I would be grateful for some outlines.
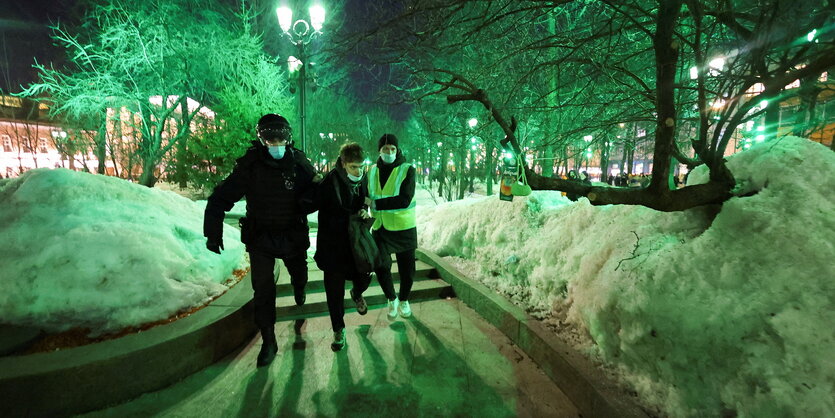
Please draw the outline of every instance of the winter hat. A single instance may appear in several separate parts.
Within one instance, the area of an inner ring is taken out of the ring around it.
[[[392,145],[398,148],[399,151],[399,146],[397,137],[393,134],[384,134],[378,141],[378,145],[377,150],[381,149],[384,145]]]

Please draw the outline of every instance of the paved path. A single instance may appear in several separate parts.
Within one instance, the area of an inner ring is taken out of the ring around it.
[[[529,358],[502,334],[456,298],[413,304],[414,318],[389,322],[383,309],[372,310],[364,317],[352,312],[346,314],[348,345],[342,352],[334,353],[329,347],[332,336],[328,316],[295,321],[277,322],[276,327],[280,350],[278,357],[269,367],[255,369],[255,359],[260,348],[260,338],[256,337],[238,352],[162,391],[146,394],[130,402],[86,415],[93,417],[161,416],[166,417],[268,417],[319,416],[359,417],[448,416],[486,417],[578,417],[577,408]]]

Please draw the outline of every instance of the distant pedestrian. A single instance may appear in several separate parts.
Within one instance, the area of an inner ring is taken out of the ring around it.
[[[318,220],[317,248],[314,258],[319,268],[323,271],[327,302],[334,338],[331,347],[333,351],[340,351],[346,344],[344,310],[345,282],[350,281],[354,284],[349,293],[356,306],[357,312],[364,316],[367,312],[367,305],[362,295],[371,282],[370,271],[366,272],[359,271],[355,258],[349,223],[371,218],[368,213],[367,182],[363,175],[363,165],[364,157],[362,148],[357,143],[346,143],[341,148],[334,169],[327,174],[318,189],[317,202],[319,207]]]
[[[398,138],[392,134],[384,134],[378,141],[379,158],[369,173],[369,194],[372,200],[371,211],[376,220],[373,226],[373,234],[380,253],[380,264],[376,271],[378,281],[388,300],[388,319],[394,319],[399,315],[405,318],[411,317],[412,313],[409,301],[415,270],[415,250],[417,246],[416,213],[414,197],[415,193],[415,168],[407,162],[400,147]],[[391,270],[391,254],[395,254],[400,278],[400,288],[399,297],[395,290]]]

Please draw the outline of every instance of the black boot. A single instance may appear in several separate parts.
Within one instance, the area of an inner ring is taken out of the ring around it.
[[[294,287],[294,298],[297,305],[300,306],[304,305],[306,300],[306,295],[304,286],[300,287]]]
[[[257,367],[262,367],[270,364],[276,356],[278,349],[277,342],[275,337],[274,328],[270,327],[271,328],[265,328],[261,330],[262,341],[262,347],[257,358]]]

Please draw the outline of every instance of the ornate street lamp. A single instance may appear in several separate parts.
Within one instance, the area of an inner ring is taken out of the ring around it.
[[[316,4],[309,8],[309,23],[303,19],[293,20],[293,10],[286,6],[281,6],[276,9],[279,24],[283,33],[298,50],[298,58],[292,57],[287,61],[290,68],[291,78],[295,77],[294,72],[298,70],[298,78],[300,129],[301,149],[306,152],[306,88],[308,64],[308,58],[305,52],[305,46],[310,43],[312,39],[321,34],[321,30],[325,19],[325,9],[320,5]]]

